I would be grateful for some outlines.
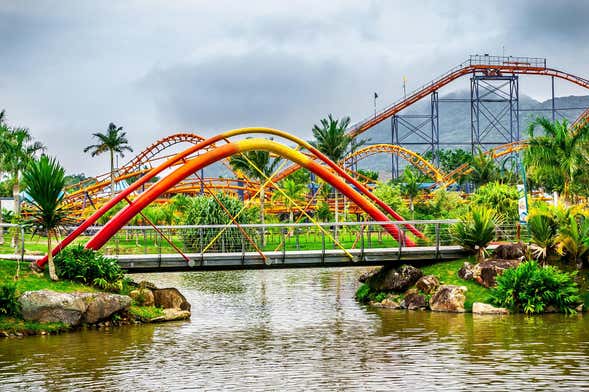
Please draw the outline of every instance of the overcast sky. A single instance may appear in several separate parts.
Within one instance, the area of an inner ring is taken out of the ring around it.
[[[81,150],[92,142],[91,133],[106,130],[109,121],[123,126],[136,153],[155,140],[175,132],[193,132],[208,136],[230,128],[258,125],[271,126],[308,138],[312,125],[329,113],[358,120],[373,112],[373,92],[379,93],[378,107],[396,101],[402,94],[402,78],[406,75],[409,91],[476,53],[546,57],[550,66],[589,78],[589,22],[589,2],[583,1],[322,1],[44,1],[0,1],[0,35],[2,42],[0,69],[0,108],[6,109],[9,124],[27,126],[35,137],[47,145],[49,154],[57,155],[68,171],[95,175],[107,170],[107,157],[91,158]],[[521,92],[538,99],[549,98],[548,81],[528,79],[520,83]],[[557,95],[587,94],[565,83],[557,84]]]

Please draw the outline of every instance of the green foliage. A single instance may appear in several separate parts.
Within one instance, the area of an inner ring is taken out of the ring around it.
[[[367,303],[369,300],[369,296],[371,292],[371,289],[369,285],[365,283],[363,283],[357,290],[355,296],[358,301],[362,303]]]
[[[332,220],[333,216],[328,203],[325,201],[321,201],[318,205],[315,212],[315,216],[322,222],[329,222]]]
[[[17,287],[15,283],[11,282],[7,282],[5,283],[0,283],[0,315],[5,316],[16,316],[19,312],[19,306],[17,292]]]
[[[582,215],[571,215],[567,224],[563,225],[559,228],[559,232],[556,238],[557,246],[557,250],[560,255],[565,255],[569,257],[581,267],[586,258],[589,253],[589,219]]]
[[[528,261],[521,264],[516,268],[505,270],[502,275],[497,277],[497,286],[492,292],[492,300],[496,305],[508,308],[515,312],[523,312],[527,314],[543,313],[551,305],[559,311],[570,314],[575,313],[575,307],[580,301],[578,288],[573,280],[573,275],[561,272],[553,266],[542,267],[535,261]]]
[[[107,258],[99,253],[89,249],[84,248],[83,245],[74,245],[63,249],[55,258],[55,262],[58,276],[61,278],[79,282],[86,284],[91,284],[101,288],[113,291],[118,291],[122,288],[124,275],[119,265],[116,260]]]
[[[468,214],[457,223],[450,227],[450,233],[453,239],[464,248],[477,254],[477,260],[483,260],[485,250],[488,244],[494,239],[495,235],[496,226],[500,224],[502,219],[494,210],[477,206],[473,206]]]
[[[374,181],[377,181],[379,176],[379,175],[378,171],[371,170],[367,169],[358,169],[357,172],[358,173],[361,175]]]
[[[207,196],[203,195],[192,198],[186,212],[183,224],[188,225],[225,225],[232,221],[229,215],[234,217],[238,215],[237,223],[242,224],[255,223],[256,209],[251,208],[247,208],[240,213],[243,208],[243,202],[235,198],[219,192],[216,196],[219,202],[212,196]],[[229,252],[242,250],[242,243],[246,250],[251,250],[251,245],[238,228],[233,227],[225,230],[208,249],[210,251],[224,251]],[[191,229],[183,231],[182,240],[188,250],[198,252],[203,251],[222,229]],[[255,229],[247,228],[246,231],[251,238],[256,239],[258,234]],[[222,203],[229,213],[228,214],[218,203]]]
[[[443,172],[448,173],[452,171],[460,166],[464,164],[470,164],[473,159],[473,155],[469,152],[462,149],[448,150],[450,149],[442,149],[435,152],[436,156],[439,160],[440,166]],[[434,156],[430,150],[424,156],[424,158],[430,160],[431,162],[435,162]]]
[[[535,211],[529,216],[527,224],[531,244],[530,246],[533,256],[536,260],[545,261],[555,249],[556,245],[556,239],[558,227],[558,223],[554,215],[546,212]]]
[[[485,154],[479,147],[478,153],[474,155],[471,165],[472,170],[468,176],[468,179],[474,183],[477,187],[482,185],[499,179],[499,169],[494,159],[491,155]]]
[[[403,212],[407,211],[404,205],[400,187],[398,185],[386,184],[380,184],[374,189],[373,194],[394,210],[403,215]]]
[[[495,210],[499,214],[510,222],[518,220],[518,207],[519,193],[516,187],[505,184],[501,184],[497,182],[491,182],[484,185],[480,186],[472,197],[471,202],[475,205]]]
[[[131,306],[129,309],[129,313],[136,318],[143,321],[149,321],[155,318],[159,317],[164,316],[163,310],[159,308],[151,306]]]
[[[347,135],[346,131],[350,121],[350,117],[345,117],[340,120],[334,119],[330,113],[327,119],[320,119],[320,125],[314,125],[312,130],[315,141],[311,144],[330,159],[336,163],[345,157],[349,146],[352,141],[351,137]]]
[[[416,219],[439,219],[458,218],[464,216],[467,212],[467,206],[460,196],[458,192],[450,192],[442,188],[432,192],[432,197],[433,198],[419,201],[415,205]]]

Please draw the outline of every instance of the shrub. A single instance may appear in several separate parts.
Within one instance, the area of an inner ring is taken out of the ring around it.
[[[368,302],[369,300],[369,296],[371,292],[371,287],[367,284],[365,283],[360,286],[356,292],[356,298],[359,302],[364,303]]]
[[[533,256],[536,260],[545,261],[548,256],[554,251],[556,244],[556,239],[558,224],[556,220],[552,215],[541,213],[535,213],[528,218],[528,230],[530,234],[531,248]]]
[[[501,222],[501,218],[494,210],[482,207],[473,207],[469,213],[456,224],[450,227],[450,233],[453,239],[466,249],[476,253],[477,257],[477,261],[481,261],[484,256],[485,250],[488,244],[494,239],[496,226]]]
[[[18,314],[19,310],[19,306],[16,287],[16,284],[12,283],[4,283],[0,285],[0,315],[9,316],[13,316]]]
[[[492,291],[492,300],[496,305],[508,308],[515,312],[523,312],[527,314],[543,313],[549,306],[553,306],[559,311],[570,314],[576,313],[575,308],[580,301],[578,289],[573,280],[574,275],[561,272],[553,266],[542,267],[535,261],[528,261],[521,264],[516,268],[505,270],[502,275],[497,277],[497,286]]]
[[[496,182],[492,182],[487,184],[480,186],[472,197],[472,203],[475,205],[481,206],[495,210],[498,214],[502,216],[510,222],[518,221],[518,207],[519,193],[516,187],[505,184],[500,184]]]
[[[105,257],[98,252],[84,248],[81,244],[63,249],[55,258],[55,262],[58,276],[61,278],[88,284],[94,285],[103,289],[118,291],[122,286],[124,274],[116,260]]]

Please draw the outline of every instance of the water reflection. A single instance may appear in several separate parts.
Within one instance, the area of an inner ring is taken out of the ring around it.
[[[173,390],[182,388],[227,390],[250,388],[270,390],[417,389],[524,389],[565,387],[582,389],[589,386],[585,376],[588,370],[589,338],[587,317],[554,315],[539,317],[508,316],[502,317],[370,309],[357,304],[352,298],[361,269],[295,269],[289,270],[155,274],[135,277],[154,281],[158,286],[177,286],[192,304],[193,316],[190,322],[116,329],[112,331],[87,331],[77,334],[17,340],[0,340],[0,385],[9,389],[22,389],[23,384],[33,389]]]

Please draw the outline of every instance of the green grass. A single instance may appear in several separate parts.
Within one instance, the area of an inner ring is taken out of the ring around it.
[[[152,306],[131,306],[129,310],[130,315],[134,316],[134,317],[143,321],[147,321],[159,317],[164,316],[163,309]]]
[[[434,275],[439,278],[441,284],[445,284],[463,286],[467,287],[465,306],[466,311],[471,311],[473,302],[478,302],[489,303],[490,299],[490,290],[477,283],[472,280],[465,280],[458,277],[457,272],[461,268],[465,261],[474,262],[472,258],[451,261],[447,261],[421,267],[421,269],[425,275]]]
[[[46,323],[30,322],[11,317],[0,317],[0,331],[4,331],[13,334],[19,333],[32,334],[38,334],[42,332],[53,333],[59,333],[72,329],[68,325],[61,323]]]

